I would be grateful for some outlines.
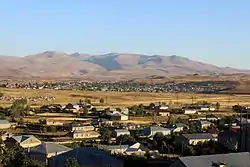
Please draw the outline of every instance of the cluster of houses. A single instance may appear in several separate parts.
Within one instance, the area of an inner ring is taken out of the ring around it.
[[[26,98],[28,101],[33,102],[38,102],[47,101],[51,101],[55,100],[55,97],[49,96],[41,96],[25,97],[14,97],[6,96],[2,96],[1,98],[0,96],[0,101],[9,102],[15,102],[13,101],[18,100]]]

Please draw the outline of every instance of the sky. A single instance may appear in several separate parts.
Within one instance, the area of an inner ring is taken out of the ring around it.
[[[227,66],[250,69],[249,63],[250,59],[250,0],[138,0],[0,0],[0,55],[23,56],[46,51],[51,51],[74,52],[96,54],[115,52],[138,53],[152,55],[158,54],[163,55],[176,55],[221,66]]]

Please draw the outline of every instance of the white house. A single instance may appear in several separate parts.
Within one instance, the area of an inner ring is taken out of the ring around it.
[[[188,114],[186,115],[192,114],[196,114],[198,112],[196,111],[198,110],[194,109],[185,108],[184,110],[184,114]]]
[[[142,132],[144,136],[153,136],[157,133],[162,133],[164,135],[171,135],[171,129],[165,128],[158,126],[150,126],[152,127],[148,127],[144,129],[143,130]]]
[[[159,113],[160,116],[170,116],[170,112],[169,112],[165,110],[160,110]]]
[[[110,117],[110,120],[118,120],[119,121],[128,120],[128,115],[123,114],[118,111],[108,111],[107,110],[106,115]]]
[[[115,129],[113,132],[114,137],[118,137],[124,135],[130,135],[130,131],[126,129]]]

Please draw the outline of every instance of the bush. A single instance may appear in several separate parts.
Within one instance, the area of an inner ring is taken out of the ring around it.
[[[47,132],[49,132],[53,133],[57,132],[57,128],[54,126],[50,126],[47,128]]]
[[[104,103],[104,99],[102,97],[100,100],[100,103]]]

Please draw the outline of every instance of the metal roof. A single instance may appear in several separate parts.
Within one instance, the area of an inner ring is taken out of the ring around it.
[[[214,138],[212,134],[208,133],[194,133],[192,134],[183,134],[184,137],[190,140],[195,139],[210,139]]]
[[[226,167],[249,167],[250,165],[250,160],[249,162],[250,156],[250,154],[247,152],[241,152],[243,153],[238,153],[222,154],[212,155],[196,156],[180,157],[179,160],[183,163],[185,167],[213,167],[211,166],[215,163],[225,163],[226,165]]]
[[[127,133],[128,131],[128,133],[130,132],[126,129],[115,129],[113,130],[117,133]]]
[[[65,146],[59,144],[48,142],[44,142],[46,143],[43,143],[35,147],[30,150],[30,153],[39,153],[47,155],[51,153],[55,153],[64,152],[72,150],[72,149],[69,148]]]
[[[111,156],[111,155],[104,151],[93,148],[76,148],[74,149],[69,151],[52,158],[50,158],[49,162],[50,166],[57,167],[59,167],[64,166],[67,160],[67,159],[72,158],[76,159],[77,163],[78,161],[79,166],[108,166],[121,167],[123,166],[123,162],[115,157]]]
[[[19,143],[21,143],[26,140],[30,138],[34,138],[38,140],[37,138],[36,138],[32,135],[24,135],[20,136],[13,136],[11,137]]]

